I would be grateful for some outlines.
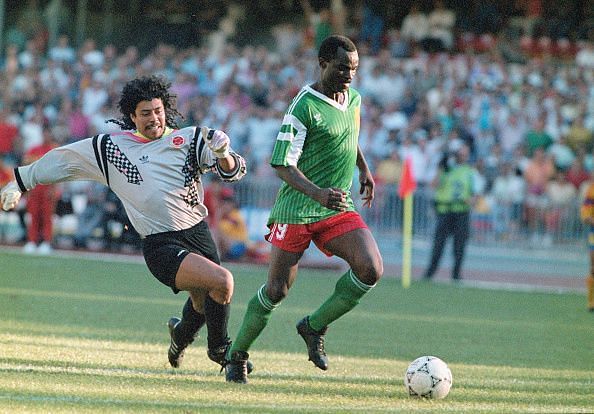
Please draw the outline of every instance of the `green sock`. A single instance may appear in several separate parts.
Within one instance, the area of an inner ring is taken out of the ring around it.
[[[254,341],[255,341],[267,324],[271,313],[278,305],[278,303],[274,303],[266,296],[266,285],[263,285],[258,291],[256,295],[249,302],[243,321],[236,339],[233,342],[228,355],[236,351],[240,351],[247,352]]]
[[[367,285],[361,282],[355,275],[350,268],[337,282],[334,293],[309,317],[309,323],[311,328],[317,331],[321,330],[340,317],[352,309],[358,304],[361,297],[371,289],[375,285]]]

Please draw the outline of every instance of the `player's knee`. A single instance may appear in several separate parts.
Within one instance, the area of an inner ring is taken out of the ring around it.
[[[222,268],[217,278],[216,284],[210,292],[210,296],[216,301],[220,303],[225,304],[229,303],[233,294],[234,288],[234,280],[231,272],[226,269]]]
[[[232,296],[234,289],[234,281],[232,273],[226,269],[224,269],[224,273],[223,273],[221,290],[230,296]]]
[[[376,257],[374,258],[367,258],[358,262],[357,266],[353,267],[353,270],[360,280],[364,283],[369,285],[373,285],[377,283],[382,276],[384,271],[383,264],[381,257]]]
[[[278,303],[282,301],[288,294],[288,286],[285,284],[272,284],[268,283],[266,289],[266,293],[269,299],[274,303]]]

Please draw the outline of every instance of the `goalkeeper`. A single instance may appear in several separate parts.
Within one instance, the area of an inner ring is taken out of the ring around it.
[[[168,324],[170,336],[168,359],[173,368],[179,366],[186,348],[194,339],[201,327],[206,324],[208,331],[208,358],[220,364],[230,343],[227,331],[230,304],[234,287],[233,275],[220,265],[219,257],[208,227],[204,220],[208,212],[203,203],[202,173],[212,172],[225,181],[237,181],[246,174],[245,159],[231,150],[229,137],[222,131],[195,126],[178,129],[174,118],[180,115],[175,107],[175,96],[169,93],[170,84],[159,77],[153,76],[131,80],[124,87],[118,104],[122,117],[108,121],[118,124],[124,131],[114,134],[102,134],[54,149],[32,164],[15,168],[13,180],[1,190],[0,199],[3,210],[10,210],[16,206],[22,194],[38,185],[74,180],[93,180],[110,187],[122,202],[131,223],[143,239],[143,255],[150,272],[162,283],[171,288],[173,292],[188,291],[189,296],[182,311],[182,319],[171,318]]]
[[[310,360],[320,369],[328,370],[328,359],[325,350],[325,335],[328,325],[355,307],[363,295],[373,288],[383,274],[383,263],[376,241],[358,213],[354,211],[350,190],[355,168],[359,170],[360,191],[366,206],[370,206],[374,196],[374,181],[358,144],[361,97],[350,85],[359,65],[358,53],[354,43],[344,36],[332,35],[322,42],[318,55],[320,79],[312,85],[304,86],[293,100],[285,114],[273,151],[271,164],[283,182],[268,221],[270,231],[265,239],[272,244],[268,280],[250,301],[237,337],[230,350],[225,368],[227,382],[247,383],[248,350],[265,327],[272,312],[286,296],[297,275],[299,261],[312,240],[327,256],[335,255],[345,260],[350,269],[339,278],[334,291],[320,307],[297,323],[297,332],[305,342]]]

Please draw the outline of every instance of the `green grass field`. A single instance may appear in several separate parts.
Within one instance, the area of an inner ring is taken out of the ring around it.
[[[459,413],[547,412],[574,413],[594,412],[594,315],[585,311],[585,298],[578,293],[554,294],[485,290],[439,283],[417,283],[405,291],[397,279],[388,275],[362,301],[359,307],[332,325],[326,338],[331,367],[324,373],[308,362],[305,347],[295,328],[296,321],[314,309],[332,291],[337,273],[303,269],[288,298],[282,303],[250,353],[256,367],[248,385],[227,384],[217,365],[207,360],[204,335],[189,348],[182,368],[174,371],[167,363],[168,336],[165,323],[170,316],[178,315],[186,297],[182,292],[177,297],[150,275],[143,264],[53,257],[34,257],[0,251],[0,413],[265,413],[269,412],[298,413],[454,412]],[[404,391],[403,376],[408,363],[420,355],[436,355],[448,362],[453,374],[453,389],[444,401],[411,400]],[[248,300],[265,280],[266,268],[231,266],[237,283],[229,330],[232,336],[236,333]]]

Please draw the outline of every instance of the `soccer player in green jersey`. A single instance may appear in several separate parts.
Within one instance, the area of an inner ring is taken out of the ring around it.
[[[318,309],[297,323],[297,332],[305,341],[310,359],[319,369],[328,370],[328,360],[324,347],[324,337],[328,325],[355,307],[362,296],[375,286],[383,272],[383,262],[377,245],[371,233],[354,207],[350,191],[355,167],[359,168],[360,193],[366,207],[370,207],[374,196],[374,181],[358,143],[361,97],[357,91],[349,87],[359,65],[358,52],[353,42],[344,36],[332,35],[324,40],[319,49],[320,78],[315,84],[304,86],[293,100],[285,114],[275,145],[270,163],[283,182],[268,221],[270,232],[265,238],[272,244],[268,280],[250,301],[237,337],[227,354],[226,381],[247,383],[248,350],[267,324],[270,314],[286,296],[297,275],[299,261],[312,240],[320,250],[329,256],[335,255],[345,260],[351,268],[340,277],[332,294]]]

